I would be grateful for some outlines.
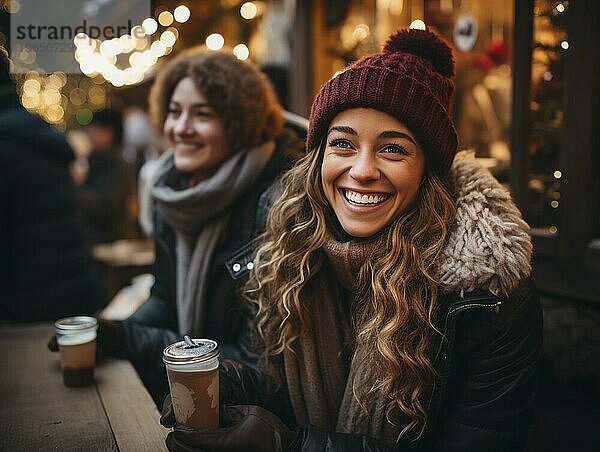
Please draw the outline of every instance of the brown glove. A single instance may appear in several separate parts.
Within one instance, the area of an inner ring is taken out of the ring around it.
[[[276,415],[261,407],[252,405],[222,406],[221,410],[220,423],[226,427],[215,430],[195,430],[176,424],[169,395],[163,405],[161,424],[166,427],[175,427],[173,432],[169,433],[166,439],[166,445],[171,452],[194,451],[236,452],[241,450],[248,451],[275,452],[284,451],[291,442],[295,435]]]

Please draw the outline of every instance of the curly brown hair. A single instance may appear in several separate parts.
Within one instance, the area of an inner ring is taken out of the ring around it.
[[[240,60],[231,53],[224,50],[220,51],[209,50],[205,47],[195,47],[181,53],[160,70],[151,89],[149,99],[151,116],[156,127],[161,130],[167,115],[169,101],[177,84],[186,77],[190,77],[219,117],[223,120],[227,138],[232,151],[251,148],[274,138],[281,132],[284,123],[283,110],[278,101],[272,85],[264,74],[252,63]]]

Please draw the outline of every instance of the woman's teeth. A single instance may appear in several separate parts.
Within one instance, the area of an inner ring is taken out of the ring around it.
[[[348,190],[344,190],[344,194],[347,199],[355,204],[372,205],[378,204],[384,201],[388,198],[388,195],[384,195],[376,194],[372,195],[362,194]]]

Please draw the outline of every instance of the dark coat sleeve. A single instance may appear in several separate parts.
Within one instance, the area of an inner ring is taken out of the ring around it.
[[[130,359],[160,349],[159,357],[165,347],[174,342],[177,337],[177,327],[176,310],[173,305],[175,298],[175,264],[173,251],[174,247],[174,236],[172,230],[168,229],[165,223],[156,216],[155,221],[156,240],[155,251],[155,260],[153,267],[154,282],[149,298],[126,320],[121,323],[124,329],[123,342],[123,354]]]
[[[508,300],[504,300],[499,314],[490,314],[476,319],[480,313],[474,312],[474,316],[464,316],[457,328],[453,366],[456,370],[449,381],[438,424],[432,436],[435,442],[435,450],[448,451],[516,451],[523,450],[532,416],[537,384],[538,364],[541,352],[542,324],[542,314],[538,296],[531,280],[524,280]]]

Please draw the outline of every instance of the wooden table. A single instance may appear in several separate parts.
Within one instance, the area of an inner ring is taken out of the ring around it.
[[[96,384],[81,388],[70,388],[63,385],[58,354],[49,352],[45,345],[53,332],[53,327],[48,324],[0,327],[0,356],[3,362],[0,374],[0,451],[48,451],[52,450],[93,451],[166,451],[164,440],[168,431],[159,424],[159,413],[131,364],[125,360],[105,359],[98,363],[95,370]]]

